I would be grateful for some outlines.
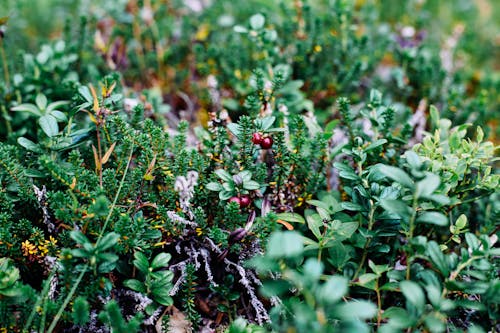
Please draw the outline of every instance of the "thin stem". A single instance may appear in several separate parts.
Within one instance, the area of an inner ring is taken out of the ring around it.
[[[3,37],[0,37],[0,55],[2,59],[4,74],[5,83],[8,91],[9,89],[10,91],[10,77],[9,73],[8,64],[6,58],[5,49],[4,51]]]
[[[132,141],[132,145],[131,147],[129,156],[127,160],[127,164],[126,166],[121,180],[117,191],[113,202],[111,206],[108,214],[97,241],[96,246],[98,245],[106,229],[115,207],[126,177],[130,164],[133,154],[134,149],[134,145]]]
[[[354,281],[358,276],[362,269],[366,260],[368,252],[368,247],[371,245],[372,237],[368,238],[364,246],[363,250],[363,254],[359,265],[353,277]],[[375,206],[372,200],[370,200],[371,207],[370,208],[369,216],[368,231],[372,231],[374,223],[374,215],[376,207]]]
[[[412,210],[412,214],[409,222],[408,243],[410,243],[413,237],[415,225],[417,206],[418,201],[416,195],[414,195],[413,200]],[[412,259],[409,255],[407,261],[406,274],[406,280],[410,280],[411,263]]]
[[[381,324],[382,316],[382,307],[381,296],[379,286],[379,280],[377,277],[376,281],[375,290],[377,298],[377,305],[378,309],[377,314],[377,328],[379,328]]]
[[[47,333],[52,333],[58,322],[64,310],[69,303],[77,288],[82,280],[84,275],[86,272],[89,265],[87,263],[83,268],[75,283],[69,293],[66,297],[63,303],[60,307],[57,313],[47,331]]]

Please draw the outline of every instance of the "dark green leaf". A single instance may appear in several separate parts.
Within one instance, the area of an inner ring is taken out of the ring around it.
[[[438,212],[425,212],[419,216],[418,217],[416,221],[420,223],[425,223],[432,224],[440,226],[446,226],[450,223],[449,222],[448,218],[443,214]]]
[[[400,282],[400,288],[408,303],[412,304],[420,311],[424,311],[425,301],[425,295],[422,289],[418,284],[414,282],[409,280],[404,281]]]
[[[153,260],[151,264],[151,268],[156,269],[161,268],[168,267],[168,264],[171,258],[171,255],[168,253],[161,252],[163,253],[158,254]]]

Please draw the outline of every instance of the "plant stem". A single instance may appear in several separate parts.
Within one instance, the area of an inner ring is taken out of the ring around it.
[[[113,212],[114,208],[115,207],[126,177],[130,164],[133,154],[134,149],[134,145],[132,142],[132,144],[126,166],[121,180],[117,191],[113,202],[111,206],[108,214],[99,236],[99,237],[96,243],[96,247],[98,245],[106,229]]]
[[[7,60],[6,61],[6,56],[2,37],[0,37],[0,55],[2,59],[4,74],[5,84],[7,88],[7,90],[10,90],[10,78]]]
[[[362,269],[366,260],[368,252],[368,248],[371,243],[372,237],[368,238],[364,246],[363,250],[363,254],[359,265],[353,277],[354,281],[358,276]],[[368,231],[372,231],[374,223],[374,215],[376,207],[375,206],[372,200],[370,200],[370,206],[371,204],[369,215]]]
[[[61,317],[64,310],[69,303],[76,290],[78,286],[82,280],[84,275],[86,272],[89,265],[87,263],[83,268],[80,274],[74,284],[69,293],[66,297],[63,303],[60,307],[57,313],[47,331],[47,333],[52,333],[60,318]]]
[[[413,196],[412,214],[409,223],[409,230],[407,239],[408,243],[410,243],[413,237],[414,230],[416,217],[417,207],[418,200],[416,195]],[[407,256],[406,279],[407,280],[411,279],[410,278],[411,266],[411,260],[412,262],[411,256]]]

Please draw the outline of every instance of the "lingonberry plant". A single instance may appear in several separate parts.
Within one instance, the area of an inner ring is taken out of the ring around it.
[[[487,15],[500,9],[494,1],[443,3],[434,1],[384,2],[360,1],[117,1],[75,2],[66,8],[57,0],[41,0],[36,6],[26,0],[6,1],[7,17],[0,13],[0,216],[0,331],[14,332],[402,332],[495,332],[500,330],[498,223],[500,219],[498,159],[498,73],[489,61],[495,24]],[[38,6],[67,14],[67,22],[44,22],[44,16],[31,14]],[[81,13],[80,22],[71,21],[69,13]]]

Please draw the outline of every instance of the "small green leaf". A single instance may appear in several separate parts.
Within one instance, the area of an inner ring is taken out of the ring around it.
[[[48,114],[39,118],[38,122],[41,128],[48,137],[53,137],[57,135],[59,131],[57,121],[55,117],[49,114]]]
[[[223,186],[219,183],[213,182],[211,182],[206,185],[206,188],[211,191],[219,191],[223,190]]]
[[[305,219],[299,214],[295,213],[285,212],[284,213],[280,213],[276,215],[278,219],[285,220],[283,221],[290,222],[295,222],[304,224],[305,223]]]
[[[383,145],[388,142],[386,139],[380,139],[372,143],[367,147],[365,148],[365,152],[367,152],[375,149]]]
[[[447,226],[449,223],[448,219],[444,214],[437,212],[425,212],[419,216],[418,217],[416,221],[419,223],[425,223],[432,224],[440,226]]]
[[[254,181],[250,180],[252,181],[247,181],[243,183],[243,188],[247,190],[256,190],[260,188],[260,184],[255,181]]]
[[[128,288],[141,293],[145,293],[146,292],[146,288],[143,283],[135,279],[128,279],[123,282],[123,285]]]
[[[301,234],[297,232],[293,231],[286,231],[284,232],[274,232],[270,237],[268,244],[268,255],[275,258],[290,257],[295,257],[303,253],[303,243]]]
[[[173,300],[172,297],[161,294],[157,295],[154,295],[153,299],[158,303],[165,306],[170,306],[173,304]]]
[[[400,288],[408,303],[412,304],[420,311],[424,311],[425,301],[425,295],[421,287],[416,283],[412,281],[407,280],[400,282]]]
[[[459,229],[464,229],[466,227],[467,223],[467,219],[466,215],[462,214],[461,214],[457,220],[456,219],[455,226]]]
[[[434,241],[430,241],[427,245],[426,249],[429,256],[431,260],[439,271],[445,276],[449,276],[449,268],[448,263],[438,244]]]
[[[233,180],[232,177],[226,170],[222,169],[218,169],[214,171],[217,176],[221,179],[226,182],[232,183]]]
[[[62,112],[57,110],[53,110],[55,111],[50,112],[51,115],[55,117],[57,121],[64,122],[68,121],[66,115]]]
[[[226,125],[229,130],[235,137],[240,138],[241,133],[241,129],[242,129],[240,125],[236,123],[230,123]]]
[[[237,25],[233,27],[233,31],[237,33],[248,33],[248,29],[247,29],[244,27],[240,25]]]
[[[35,105],[31,104],[21,104],[10,109],[13,111],[28,112],[33,114],[38,117],[41,117],[42,115],[42,114],[38,108]]]
[[[339,305],[336,310],[336,314],[343,319],[349,320],[358,319],[364,320],[365,319],[369,319],[375,316],[377,310],[376,306],[372,303],[367,301],[350,301],[352,302],[344,303]]]
[[[414,189],[415,186],[413,180],[409,177],[407,173],[400,169],[395,167],[381,164],[379,166],[379,171],[387,177],[393,180],[410,189]]]
[[[439,124],[439,120],[440,118],[438,109],[433,105],[431,105],[429,110],[431,121],[432,124],[434,128],[437,128]]]
[[[332,304],[340,301],[342,297],[346,295],[348,291],[348,282],[346,278],[339,276],[331,276],[326,283],[322,285],[318,293],[319,297],[328,303]]]
[[[250,27],[254,30],[258,30],[262,29],[265,23],[265,19],[263,15],[259,13],[254,15],[250,18]]]
[[[431,173],[428,173],[425,178],[417,183],[417,187],[416,192],[417,197],[426,197],[432,195],[440,185],[440,180],[439,176],[436,175]]]
[[[147,274],[149,270],[149,265],[147,257],[142,253],[137,251],[137,252],[134,253],[134,257],[135,259],[133,262],[135,267],[140,271],[145,274]]]
[[[387,199],[381,199],[380,202],[383,208],[390,212],[391,212],[395,213],[402,217],[409,217],[411,210],[412,209],[403,202],[399,200]]]
[[[41,152],[41,150],[39,146],[35,143],[32,141],[28,139],[23,137],[19,137],[17,140],[18,144],[30,151],[37,152]]]
[[[45,110],[47,106],[47,99],[45,95],[41,94],[37,94],[35,101],[38,108],[38,109],[43,110]]]
[[[98,243],[97,247],[100,251],[104,251],[114,246],[118,241],[120,237],[120,235],[114,232],[110,232],[103,236]]]
[[[90,242],[86,236],[81,232],[76,230],[74,230],[70,232],[70,237],[77,243],[81,245],[88,243],[90,243]]]
[[[156,269],[166,267],[168,267],[168,264],[171,258],[171,255],[168,253],[160,253],[154,258],[151,264],[151,268]]]

